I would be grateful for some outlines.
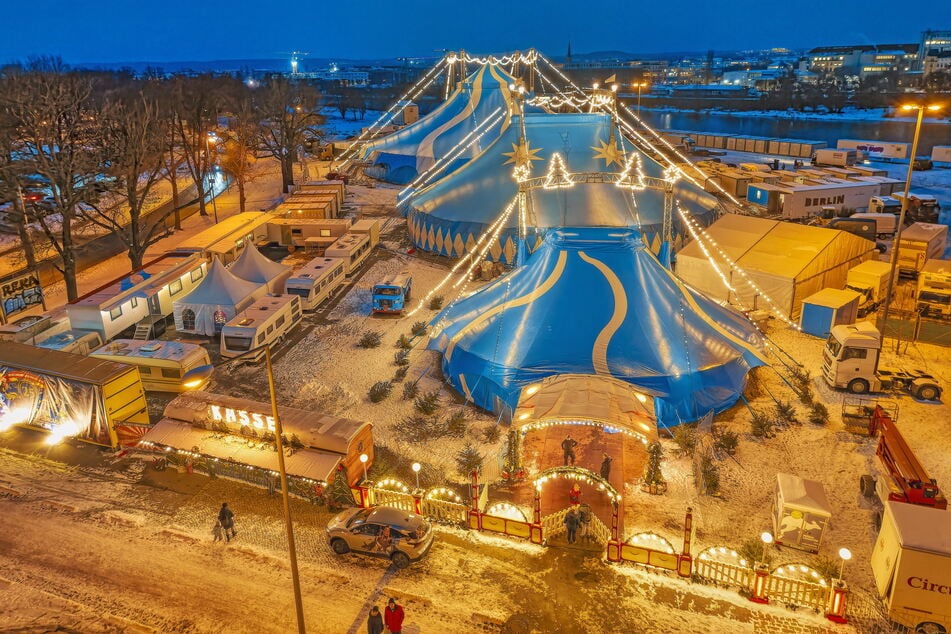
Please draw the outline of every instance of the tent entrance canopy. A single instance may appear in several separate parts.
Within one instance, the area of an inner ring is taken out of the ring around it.
[[[635,388],[629,383],[608,376],[596,375],[565,374],[551,376],[541,381],[523,387],[514,413],[513,426],[521,431],[562,424],[592,424],[614,429],[639,438],[645,443],[657,441],[657,428],[652,394]]]

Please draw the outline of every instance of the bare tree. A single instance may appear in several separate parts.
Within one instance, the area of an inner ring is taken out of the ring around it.
[[[73,228],[76,206],[86,198],[85,185],[96,178],[101,170],[96,128],[98,121],[92,109],[93,77],[87,74],[69,71],[59,60],[44,58],[31,61],[23,71],[12,75],[0,99],[0,106],[7,109],[12,122],[17,145],[18,160],[28,172],[42,175],[50,181],[54,203],[54,214],[37,218],[40,227],[62,262],[55,265],[64,277],[68,299],[72,301],[78,297],[76,276],[77,268]]]
[[[308,129],[320,125],[324,120],[317,112],[320,99],[319,94],[312,86],[282,77],[273,77],[259,89],[255,101],[260,122],[259,143],[262,151],[278,160],[281,165],[283,189],[285,194],[293,184],[293,166],[298,157],[299,147],[304,143]]]
[[[208,177],[213,164],[208,134],[217,128],[217,122],[219,103],[222,97],[220,88],[222,82],[216,77],[209,75],[202,75],[197,77],[178,76],[172,79],[168,90],[174,115],[174,127],[181,154],[197,189],[199,204],[199,213],[203,216],[207,216],[206,191],[209,185]]]
[[[223,134],[224,140],[224,149],[219,155],[219,161],[224,170],[234,178],[239,194],[239,209],[242,213],[246,211],[246,187],[255,177],[253,168],[257,159],[256,151],[260,127],[249,88],[242,83],[236,83],[232,90],[229,100],[229,113],[227,129]]]
[[[173,213],[174,206],[170,204],[147,213],[147,205],[155,201],[154,188],[165,168],[165,123],[159,115],[159,107],[155,100],[144,95],[139,86],[132,84],[108,98],[100,116],[101,133],[108,176],[114,179],[113,187],[122,199],[120,203],[108,205],[91,204],[85,215],[93,223],[107,230],[121,240],[126,247],[133,271],[142,268],[146,249],[161,238],[166,219]]]
[[[0,200],[11,201],[12,209],[7,215],[8,221],[16,227],[24,253],[25,262],[28,269],[36,269],[36,259],[32,236],[28,227],[29,220],[21,186],[24,175],[22,166],[17,159],[17,141],[15,131],[15,123],[8,109],[0,107]],[[5,94],[11,89],[8,78],[4,77],[0,79],[0,95]]]

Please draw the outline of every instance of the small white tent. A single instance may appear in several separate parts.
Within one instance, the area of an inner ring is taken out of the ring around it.
[[[254,245],[249,243],[229,269],[232,274],[244,280],[266,285],[270,293],[283,293],[284,283],[288,278],[292,271],[291,267],[272,261],[258,251]]]
[[[178,332],[211,336],[219,333],[223,325],[239,312],[267,293],[267,285],[241,279],[228,271],[216,258],[208,268],[204,279],[187,297],[173,303],[175,325]]]
[[[694,240],[677,253],[676,273],[684,282],[716,301],[736,301],[749,308],[768,309],[767,304],[761,294],[766,294],[789,318],[798,319],[803,299],[825,288],[844,288],[848,269],[877,255],[875,243],[847,232],[727,213],[706,230],[715,244],[706,246],[718,267],[735,291],[729,290],[698,243]],[[740,272],[733,269],[720,253],[725,254],[760,290],[753,288]]]

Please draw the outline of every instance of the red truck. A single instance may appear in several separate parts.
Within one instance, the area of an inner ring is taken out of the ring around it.
[[[883,476],[876,479],[869,475],[862,475],[860,484],[863,495],[868,498],[877,494],[884,505],[888,500],[933,507],[937,509],[947,509],[947,500],[940,490],[935,480],[930,477],[902,436],[891,416],[882,406],[876,405],[870,417],[870,433],[880,435],[876,451],[876,461]]]

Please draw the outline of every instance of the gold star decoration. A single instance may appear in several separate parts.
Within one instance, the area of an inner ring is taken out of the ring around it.
[[[595,151],[595,160],[599,159],[603,159],[606,163],[605,167],[609,167],[615,163],[620,166],[623,165],[623,158],[621,150],[617,146],[616,139],[612,138],[610,142],[598,141],[601,146],[591,146],[591,149]]]
[[[501,154],[510,158],[502,164],[507,164],[514,163],[517,167],[528,164],[532,161],[544,161],[542,157],[537,156],[537,153],[541,151],[541,148],[535,149],[530,148],[530,143],[527,138],[521,144],[512,144],[513,151]]]

